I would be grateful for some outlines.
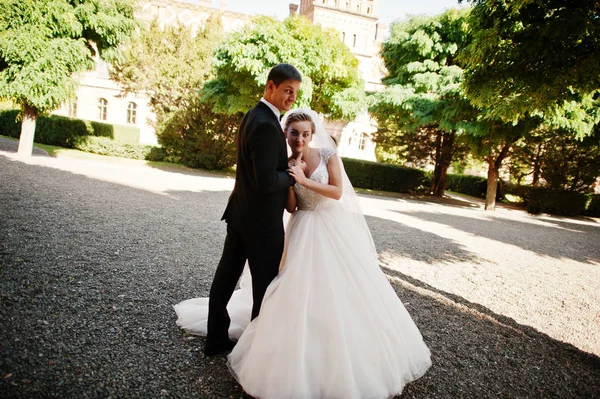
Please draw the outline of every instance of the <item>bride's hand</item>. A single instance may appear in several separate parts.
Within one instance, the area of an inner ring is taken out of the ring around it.
[[[305,185],[306,181],[308,180],[305,175],[303,170],[300,166],[296,165],[292,165],[288,170],[290,174],[298,184],[303,185]]]
[[[303,171],[306,170],[307,166],[306,161],[305,163],[302,159],[303,155],[302,151],[301,153],[299,153],[297,157],[295,157],[291,156],[288,161],[288,168],[290,168],[293,166],[299,166]]]

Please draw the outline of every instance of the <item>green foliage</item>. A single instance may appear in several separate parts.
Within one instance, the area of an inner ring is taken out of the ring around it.
[[[392,192],[406,193],[423,191],[428,182],[428,177],[427,173],[421,170],[394,165],[384,164],[348,158],[343,158],[344,167],[348,176],[354,187]]]
[[[116,125],[93,121],[89,121],[93,132],[93,136],[103,137],[107,137],[123,144],[135,145],[139,144],[140,138],[140,129],[134,126]]]
[[[564,190],[589,193],[600,176],[600,128],[593,135],[578,139],[576,133],[554,128],[547,125],[543,125],[517,143],[511,156],[510,172],[514,179],[520,182],[528,175],[532,175],[532,185],[536,186],[540,184],[554,190]]]
[[[588,195],[588,203],[584,212],[585,215],[590,216],[596,217],[600,217],[600,194],[595,194],[593,195]]]
[[[101,57],[111,59],[116,55],[115,48],[119,42],[127,37],[135,28],[133,4],[127,0],[91,0],[74,2],[65,0],[5,0],[0,3],[0,98],[9,99],[21,105],[26,104],[38,113],[49,111],[58,107],[74,95],[77,83],[72,74],[91,69],[94,65],[93,58],[94,52],[91,43],[95,45]]]
[[[222,40],[223,34],[220,14],[215,14],[208,18],[203,28],[194,35],[191,29],[182,25],[161,27],[157,19],[142,27],[140,35],[124,46],[122,59],[114,64],[110,77],[119,83],[125,93],[142,93],[148,96],[150,105],[155,113],[159,124],[172,112],[186,107],[191,99],[204,84],[209,76],[215,47]]]
[[[490,118],[500,118],[506,121],[515,121],[536,111],[554,113],[565,105],[569,106],[573,100],[577,104],[581,97],[592,94],[600,89],[600,75],[597,70],[600,63],[600,7],[597,0],[556,0],[552,1],[470,0],[473,5],[470,21],[475,39],[458,59],[467,65],[465,81],[466,94],[477,106],[488,109]],[[583,129],[590,132],[591,124],[587,123]]]
[[[301,91],[295,105],[299,107],[310,107],[332,120],[339,119],[352,120],[365,105],[363,84],[358,67],[358,60],[340,40],[336,31],[323,29],[320,25],[314,25],[304,17],[291,17],[282,22],[266,17],[259,17],[239,32],[231,34],[216,50],[215,59],[215,78],[207,83],[203,90],[203,98],[212,105],[215,112],[231,115],[247,112],[262,96],[269,70],[275,65],[282,62],[289,63],[297,67],[304,76]]]
[[[134,144],[126,144],[112,139],[108,137],[86,136],[87,137],[82,137],[75,142],[74,147],[79,150],[91,153],[110,156],[125,158],[142,160],[147,159],[153,147],[153,146]]]
[[[234,165],[236,161],[235,142],[235,137],[242,115],[227,115],[215,114],[209,105],[196,98],[187,108],[175,112],[159,128],[157,133],[159,142],[163,148],[164,154],[157,152],[152,153],[152,159],[156,161],[158,157],[165,161],[183,164],[190,167],[217,170],[228,168]]]
[[[370,112],[378,122],[378,131],[374,140],[387,152],[396,152],[399,158],[415,165],[422,166],[433,163],[435,167],[433,183],[433,192],[442,196],[445,182],[445,175],[454,155],[464,156],[468,148],[455,139],[476,124],[472,122],[478,114],[463,95],[460,85],[462,80],[462,68],[456,61],[457,52],[469,43],[470,36],[466,20],[468,11],[449,10],[443,14],[433,17],[414,16],[406,22],[397,22],[392,24],[390,37],[383,45],[382,56],[389,74],[383,81],[387,86],[385,90],[375,93],[371,98]]]
[[[112,125],[98,122],[75,119],[57,115],[50,115],[38,117],[35,142],[43,144],[52,145],[68,148],[78,148],[80,143],[85,142],[85,138],[92,136],[104,137],[110,139],[114,139],[115,143],[127,144],[135,146],[139,143],[139,139],[140,133],[138,128],[129,126]],[[0,133],[7,136],[15,138],[19,138],[21,130],[21,123],[18,117],[19,111],[15,110],[9,110],[7,111],[0,111]]]
[[[559,190],[555,190],[544,187],[531,187],[526,198],[528,212],[533,214],[546,213],[558,215],[572,216],[582,214],[585,210],[588,199],[586,195],[581,193],[571,191]]]
[[[17,110],[0,110],[0,135],[16,138],[20,136],[21,124],[18,119],[19,111]]]
[[[451,191],[457,192],[479,198],[485,198],[487,189],[487,178],[478,176],[458,174],[448,174],[447,179],[447,184],[446,188]]]

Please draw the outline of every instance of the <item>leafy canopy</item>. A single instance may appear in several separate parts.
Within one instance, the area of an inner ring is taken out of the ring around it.
[[[597,70],[600,65],[600,3],[596,0],[554,0],[550,1],[528,0],[469,0],[473,5],[470,21],[474,36],[474,40],[460,57],[466,66],[465,90],[467,95],[477,106],[488,108],[490,117],[511,121],[520,120],[524,115],[536,112],[560,113],[564,102],[578,101],[583,96],[597,94],[600,87],[600,75]],[[589,133],[594,123],[587,123],[578,127],[582,133]]]
[[[331,119],[352,119],[364,106],[364,85],[358,69],[358,60],[342,42],[335,31],[323,29],[320,25],[313,25],[306,17],[291,17],[282,22],[269,17],[258,17],[241,31],[228,36],[224,43],[217,48],[215,56],[215,78],[204,86],[204,99],[212,104],[215,112],[228,114],[243,113],[255,105],[263,93],[268,73],[273,66],[281,62],[290,63],[299,69],[303,77],[301,92],[295,105],[301,107],[311,107]]]
[[[97,50],[99,56],[109,60],[116,57],[118,44],[127,38],[136,27],[133,4],[127,0],[81,0],[77,1],[57,0],[2,0],[0,4],[0,98],[10,99],[16,103],[29,106],[38,112],[45,112],[56,108],[74,95],[77,83],[73,77],[74,73],[92,69],[94,65],[94,56]]]
[[[463,70],[456,60],[456,56],[460,49],[464,48],[470,39],[467,22],[468,10],[451,10],[434,17],[415,16],[405,22],[392,23],[390,37],[383,45],[382,56],[389,75],[383,80],[387,88],[373,95],[370,110],[373,116],[377,119],[379,126],[377,141],[385,147],[401,146],[395,149],[403,152],[403,157],[415,164],[423,164],[417,159],[435,151],[436,135],[443,131],[462,133],[476,117],[477,113],[463,94],[461,86]]]
[[[213,15],[207,19],[206,23],[195,35],[189,27],[168,25],[162,28],[156,19],[142,28],[140,35],[125,45],[122,59],[115,63],[110,76],[120,84],[125,93],[143,93],[149,97],[151,105],[159,120],[166,114],[184,107],[191,101],[191,97],[201,88],[209,77],[214,50],[224,34],[219,15]]]

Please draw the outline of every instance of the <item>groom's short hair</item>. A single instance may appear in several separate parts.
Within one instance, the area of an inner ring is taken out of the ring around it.
[[[276,87],[282,83],[287,80],[293,80],[297,81],[302,82],[302,77],[299,71],[293,66],[284,62],[273,67],[270,71],[268,75],[267,81],[273,81]]]

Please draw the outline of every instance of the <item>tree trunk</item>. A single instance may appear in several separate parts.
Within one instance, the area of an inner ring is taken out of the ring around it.
[[[456,136],[455,132],[443,132],[438,135],[438,139],[436,143],[437,146],[436,151],[436,158],[433,181],[432,184],[432,194],[439,197],[443,196],[445,191],[447,178],[447,171],[451,163],[453,155],[453,144]]]
[[[486,196],[485,210],[495,210],[496,197],[497,189],[498,175],[498,171],[495,167],[495,162],[488,161],[487,187]]]
[[[499,172],[503,159],[507,156],[511,146],[512,146],[513,141],[505,143],[497,158],[494,160],[492,154],[488,158],[488,171],[487,186],[486,197],[485,210],[495,210],[496,198],[498,183]]]
[[[534,155],[533,170],[532,185],[535,186],[538,184],[540,178],[541,172],[541,159],[543,148],[542,149],[542,144],[537,145],[537,150],[535,156]]]
[[[22,125],[18,148],[18,156],[24,158],[30,157],[32,154],[34,139],[37,115],[37,113],[35,109],[27,104],[24,104],[22,110]]]

